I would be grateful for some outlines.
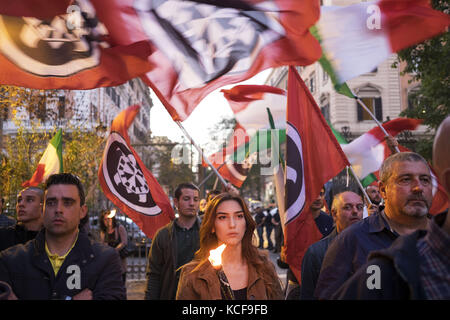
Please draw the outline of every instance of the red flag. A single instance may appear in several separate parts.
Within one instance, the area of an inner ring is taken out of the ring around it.
[[[152,43],[154,50],[149,59],[152,65],[157,66],[142,78],[155,92],[174,120],[185,120],[202,99],[210,92],[227,84],[240,82],[251,77],[265,69],[289,64],[308,65],[320,58],[321,50],[318,41],[310,34],[309,29],[318,19],[320,12],[319,1],[277,0],[263,2],[259,0],[193,0],[189,1],[103,0],[93,0],[101,21],[106,25],[115,43],[123,45],[146,39]]]
[[[174,219],[174,214],[173,209],[167,196],[157,181],[143,163],[135,151],[131,146],[127,131],[140,109],[140,105],[134,105],[121,112],[113,121],[110,134],[104,152],[98,174],[100,184],[106,197],[116,205],[119,209],[130,217],[149,238],[152,238],[155,232],[160,228]]]
[[[24,0],[6,1],[1,1],[0,14],[12,16],[17,16],[34,17],[42,19],[51,18],[57,15],[64,14],[70,11],[70,6],[73,0],[48,0],[44,1],[40,0]]]
[[[285,229],[286,249],[286,261],[301,284],[301,265],[304,254],[309,246],[322,238],[309,209],[312,202],[317,198],[323,185],[341,171],[349,164],[344,154],[315,101],[294,67],[290,67],[288,78],[288,90],[286,148],[286,225]]]
[[[85,2],[78,3],[75,11],[79,10],[80,14],[75,19],[69,18],[69,14],[57,15],[45,20],[38,19],[60,12],[63,6],[55,1],[49,1],[54,7],[50,6],[46,1],[40,1],[24,0],[20,0],[16,5],[15,1],[0,10],[1,13],[9,13],[0,16],[0,84],[16,85],[30,88],[47,89],[89,89],[104,86],[113,86],[118,85],[143,74],[152,68],[147,58],[151,51],[151,47],[148,41],[138,41],[124,45],[115,45],[110,42],[104,27],[97,19],[93,8]],[[61,1],[63,5],[68,1]]]

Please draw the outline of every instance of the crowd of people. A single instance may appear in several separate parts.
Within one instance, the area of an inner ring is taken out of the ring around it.
[[[253,300],[404,299],[450,299],[450,218],[447,211],[434,216],[429,215],[433,194],[433,175],[427,162],[418,153],[400,152],[390,156],[381,164],[379,184],[366,189],[370,205],[360,195],[351,191],[343,191],[333,197],[329,214],[323,211],[325,204],[324,187],[309,209],[323,238],[309,247],[302,260],[300,282],[295,276],[281,254],[279,264],[288,269],[286,284],[281,283],[274,266],[268,256],[268,250],[278,253],[282,252],[283,234],[279,210],[273,202],[265,209],[259,204],[251,210],[235,188],[230,185],[223,191],[212,190],[200,208],[199,188],[192,183],[179,184],[174,193],[174,203],[177,213],[177,218],[157,231],[152,241],[148,256],[145,300],[211,300],[222,299]],[[126,272],[125,257],[122,253],[127,244],[126,231],[109,211],[102,212],[100,242],[92,241],[82,227],[87,217],[84,188],[76,176],[68,172],[50,176],[43,189],[30,187],[18,192],[16,209],[17,223],[0,213],[0,299],[126,299],[125,276]],[[450,199],[450,116],[437,131],[433,147],[433,163],[436,174]],[[214,266],[209,262],[210,251],[225,243],[220,266]]]

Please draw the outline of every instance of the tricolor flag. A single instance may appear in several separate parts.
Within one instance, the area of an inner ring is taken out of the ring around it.
[[[48,146],[38,164],[37,168],[35,172],[30,180],[26,181],[21,185],[24,187],[37,186],[41,183],[45,182],[50,175],[63,172],[62,144],[62,129],[59,129],[55,135],[50,141]]]
[[[153,89],[174,120],[184,121],[204,97],[214,90],[228,84],[237,83],[250,78],[265,69],[285,65],[309,65],[321,57],[321,50],[318,42],[308,30],[319,18],[320,10],[319,1],[277,0],[266,1],[244,0],[196,0],[186,1],[164,0],[158,1],[136,0],[92,0],[100,19],[106,26],[114,43],[124,45],[143,40],[150,41],[154,49],[148,60],[154,68],[142,78]]]
[[[157,181],[143,163],[136,152],[131,146],[129,137],[127,132],[140,108],[139,104],[129,107],[121,112],[112,122],[111,129],[104,151],[98,174],[99,181],[105,195],[111,201],[123,212],[129,216],[150,239],[159,228],[165,225],[174,219],[174,214],[173,209],[167,196]]]
[[[123,45],[118,45],[112,42],[108,35],[108,31],[98,20],[92,6],[86,1],[78,1],[69,7],[70,1],[64,0],[35,1],[31,0],[19,0],[10,2],[2,1],[0,12],[0,84],[13,85],[41,89],[90,89],[105,86],[116,86],[143,74],[151,69],[151,65],[147,59],[151,52],[151,47],[148,41],[138,41]]]
[[[323,52],[322,66],[329,73],[334,84],[338,86],[348,80],[370,71],[375,68],[392,54],[410,46],[421,42],[445,31],[450,22],[449,15],[431,8],[428,0],[382,0],[371,2],[364,2],[342,7],[334,7],[322,6],[320,19],[315,27]],[[348,90],[344,94],[351,96]]]
[[[377,172],[381,166],[382,162],[392,153],[387,146],[385,140],[386,136],[379,126],[376,126],[348,144],[340,141],[341,146],[356,174],[361,181],[364,187],[370,185],[375,179],[372,173]],[[406,118],[397,118],[387,122],[382,125],[389,135],[395,137],[401,132],[407,130],[411,131],[416,130],[423,120]]]
[[[285,245],[286,260],[297,279],[301,284],[301,265],[304,254],[309,246],[323,237],[319,231],[311,214],[310,205],[318,196],[323,185],[349,165],[346,157],[335,138],[314,99],[294,67],[289,67],[288,83],[286,161],[286,206]]]
[[[363,186],[367,186],[377,179],[379,170],[383,161],[392,154],[386,143],[385,139],[385,135],[380,128],[376,126],[350,143],[341,146],[355,172],[362,182]],[[398,118],[382,124],[388,133],[394,137],[404,130],[416,130],[423,120],[419,119],[402,118]],[[432,205],[429,211],[433,215],[444,211],[448,206],[448,202],[445,196],[445,191],[439,183],[433,172],[433,200]],[[400,145],[399,146],[400,152],[410,151],[410,150]]]
[[[271,165],[272,157],[272,149],[273,143],[279,145],[285,141],[286,113],[286,91],[282,89],[265,85],[239,85],[227,90],[221,90],[228,101],[233,112],[237,123],[232,135],[230,137],[228,146],[221,151],[208,157],[216,168],[220,166],[219,173],[237,187],[240,188],[247,176],[253,164],[259,159],[263,165]],[[266,116],[269,109],[273,117],[274,124],[277,129],[276,132],[272,129]],[[224,166],[220,165],[225,162]]]

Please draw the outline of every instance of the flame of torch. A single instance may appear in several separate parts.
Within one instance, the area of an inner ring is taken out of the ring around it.
[[[112,218],[116,215],[116,211],[114,208],[113,210],[111,210],[109,215],[106,217],[110,219]]]
[[[210,254],[208,258],[211,264],[215,269],[219,269],[221,267],[222,263],[222,254],[225,248],[226,248],[226,244],[223,244],[217,248],[213,250],[210,250]]]

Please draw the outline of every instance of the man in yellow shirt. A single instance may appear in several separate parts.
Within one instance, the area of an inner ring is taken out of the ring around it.
[[[121,261],[118,254],[114,249],[99,243],[91,243],[87,234],[79,229],[79,223],[87,214],[84,189],[80,181],[74,174],[63,173],[50,176],[45,185],[43,230],[32,240],[23,245],[14,246],[0,253],[0,280],[10,284],[12,295],[20,299],[27,299],[40,300],[45,299],[88,300],[92,299],[99,300],[126,299],[126,293],[122,277]]]

